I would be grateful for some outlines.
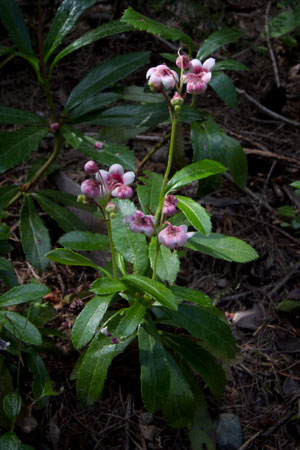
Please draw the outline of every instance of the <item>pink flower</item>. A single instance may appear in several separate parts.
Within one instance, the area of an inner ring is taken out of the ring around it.
[[[176,212],[176,207],[178,203],[178,202],[177,198],[173,195],[169,195],[165,197],[163,204],[163,213],[166,217],[171,216],[173,216]]]
[[[199,59],[193,59],[190,63],[189,67],[190,71],[190,73],[199,74],[203,72],[211,72],[211,71],[215,64],[215,59],[213,58],[209,58],[202,64]]]
[[[53,132],[57,131],[59,129],[60,125],[59,123],[55,122],[53,123],[51,123],[50,126],[50,130]]]
[[[84,169],[87,174],[93,174],[97,173],[99,169],[98,168],[97,164],[93,161],[89,161],[85,164]]]
[[[154,216],[150,215],[146,215],[141,211],[136,211],[134,214],[128,215],[123,219],[123,223],[128,224],[129,226],[130,231],[134,233],[141,233],[146,235],[147,236],[151,236],[154,232],[155,231],[154,226]]]
[[[101,194],[101,184],[99,181],[90,179],[87,179],[81,183],[81,191],[85,196],[90,198],[97,199]]]
[[[110,191],[113,196],[121,199],[128,198],[132,196],[133,192],[129,185],[133,183],[135,176],[134,172],[130,171],[125,173],[123,167],[119,164],[113,164],[108,171],[100,169],[96,174],[96,178],[102,185],[104,194]]]
[[[176,226],[169,225],[158,234],[158,238],[159,242],[165,246],[170,249],[179,248],[183,247],[188,239],[194,235],[194,232],[187,232],[187,225],[182,225],[178,227]]]
[[[176,60],[176,66],[181,69],[181,68],[186,69],[190,67],[190,60],[188,56],[186,55],[179,55]]]
[[[176,87],[175,86],[176,82],[178,82],[178,76],[176,72],[168,68],[168,66],[164,64],[160,65],[156,66],[158,67],[153,67],[148,70],[146,74],[146,78],[148,79],[148,83],[150,87],[152,86],[156,88],[162,85],[167,89]]]
[[[95,141],[94,148],[97,149],[102,149],[104,145],[103,142],[97,141],[96,143]]]
[[[191,94],[195,95],[203,93],[207,88],[207,84],[210,82],[211,78],[211,72],[203,72],[199,74],[190,73],[185,76],[184,81],[187,85],[186,91],[190,94]]]

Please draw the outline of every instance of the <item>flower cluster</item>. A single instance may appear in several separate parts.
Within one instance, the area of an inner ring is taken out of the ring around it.
[[[179,55],[176,60],[176,65],[181,69],[182,77],[182,81],[186,86],[186,91],[190,94],[195,95],[203,93],[207,88],[207,86],[211,79],[211,72],[215,64],[215,58],[209,58],[202,64],[199,59],[194,59],[190,60],[188,56],[184,55]],[[149,85],[152,90],[159,91],[163,86],[166,90],[175,87],[178,89],[179,78],[176,72],[170,69],[165,63],[151,68],[147,71],[146,76]]]
[[[87,197],[95,199],[106,196],[109,192],[114,197],[121,199],[126,199],[131,197],[133,193],[132,189],[130,186],[133,182],[135,178],[135,174],[131,171],[124,173],[123,167],[119,164],[113,164],[108,171],[101,169],[99,171],[97,164],[93,161],[88,161],[84,167],[86,173],[90,175],[94,174],[96,179],[86,179],[81,185],[81,192]]]

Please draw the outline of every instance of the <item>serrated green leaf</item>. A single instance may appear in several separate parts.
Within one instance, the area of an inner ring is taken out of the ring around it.
[[[17,2],[14,0],[6,1],[8,0],[0,0],[0,14],[1,20],[7,31],[11,39],[17,47],[19,51],[25,54],[33,55],[34,53],[32,48],[31,43],[30,37],[26,26],[24,20],[22,13],[19,7]]]
[[[157,275],[161,281],[168,281],[171,285],[175,282],[178,273],[180,269],[180,263],[178,255],[176,250],[172,251],[163,245],[160,245],[157,260]],[[153,269],[156,252],[157,240],[156,238],[152,237],[149,247],[149,255],[151,267]]]
[[[202,402],[198,402],[193,418],[191,426],[189,428],[189,436],[192,446],[192,450],[203,450],[204,447],[207,450],[216,450],[215,437],[215,433],[212,422],[209,415],[205,402],[201,401]],[[201,425],[199,428],[199,423]]]
[[[44,123],[45,125],[46,120],[31,112],[8,107],[4,105],[0,105],[0,123],[11,124],[25,124],[29,125],[33,124]]]
[[[0,257],[0,271],[12,271],[13,269],[12,263],[6,258],[2,257]],[[1,296],[0,298],[1,300]]]
[[[162,185],[163,179],[162,175],[149,171],[144,171],[147,178],[143,177],[138,178],[145,184],[141,185],[139,184],[137,187],[137,192],[140,204],[143,211],[146,215],[150,214],[154,214],[157,208],[158,203],[159,203],[161,187]]]
[[[279,303],[277,307],[277,308],[279,311],[288,312],[295,312],[300,310],[300,301],[294,300],[285,299]]]
[[[165,101],[165,99],[163,95],[159,93],[145,92],[144,93],[145,88],[144,87],[132,85],[132,86],[125,87],[124,92],[121,97],[123,101],[124,100],[133,102],[148,103],[161,103]]]
[[[136,275],[127,275],[122,277],[121,281],[130,288],[134,288],[143,293],[149,294],[158,302],[162,305],[175,311],[177,308],[175,297],[171,290],[169,289],[161,283],[144,276]]]
[[[259,257],[258,256],[257,252],[247,243],[237,238],[216,233],[212,233],[208,236],[204,236],[199,233],[197,233],[185,243],[185,247],[197,251],[204,253],[219,259],[223,259],[229,261],[244,263],[251,261]]]
[[[191,142],[193,149],[193,159],[196,161],[200,161],[204,159],[212,159],[220,162],[229,168],[231,174],[236,184],[242,188],[245,186],[248,176],[247,158],[239,142],[228,136],[223,132],[215,121],[212,118],[208,120],[191,124]],[[199,183],[200,189],[201,187],[201,183]]]
[[[28,283],[30,284],[17,286],[11,289],[0,296],[0,307],[2,308],[23,303],[31,301],[36,300],[44,296],[50,292],[50,289],[44,285],[40,284],[32,283]]]
[[[101,39],[105,37],[124,32],[129,31],[133,28],[126,24],[122,23],[118,20],[114,20],[104,24],[90,31],[74,41],[66,47],[59,53],[55,57],[49,69],[52,70],[53,66],[61,59],[82,47],[88,45]]]
[[[19,441],[17,436],[14,432],[10,431],[3,434],[0,439],[0,450],[18,450],[19,448]]]
[[[5,209],[5,208],[9,202],[15,195],[19,190],[19,187],[14,185],[9,185],[11,186],[4,186],[0,187],[0,210]]]
[[[90,406],[98,400],[101,394],[110,364],[116,353],[116,344],[111,344],[111,339],[100,333],[92,342],[85,354],[80,367],[77,379],[77,398],[82,405],[86,407]]]
[[[219,48],[229,43],[237,40],[243,37],[243,33],[239,31],[235,31],[231,29],[227,28],[220,31],[213,32],[207,39],[205,39],[203,43],[199,49],[197,53],[197,59],[203,60],[215,52]]]
[[[90,158],[105,165],[111,165],[117,163],[122,165],[126,169],[135,170],[135,160],[134,153],[125,146],[123,145],[113,145],[105,143],[102,149],[94,149],[95,139],[90,138],[74,128],[70,127],[63,127],[62,132],[67,142],[74,148],[80,151]]]
[[[108,236],[97,233],[93,233],[85,231],[72,231],[67,233],[61,237],[58,241],[61,245],[67,248],[74,250],[88,251],[101,250],[107,250],[109,246]]]
[[[293,11],[283,11],[269,21],[268,25],[269,29],[269,35],[271,39],[280,37],[284,35],[293,31],[300,26],[299,7],[298,3],[298,15]],[[266,34],[265,29],[260,35],[265,38]]]
[[[48,134],[48,128],[32,127],[27,127],[22,129],[9,132],[4,132],[0,134],[0,173],[4,172],[8,169],[13,167],[29,158],[33,151],[37,150],[42,139]]]
[[[166,352],[162,344],[156,329],[152,322],[148,321],[140,325],[138,332],[139,355],[141,370],[141,389],[143,401],[148,410],[153,413],[163,408],[164,404],[168,397],[170,377]]]
[[[61,4],[56,13],[56,15],[51,25],[44,44],[44,55],[45,63],[49,57],[61,43],[65,36],[69,33],[76,23],[81,14],[88,8],[92,6],[97,0],[64,0]]]
[[[237,93],[235,89],[234,85],[230,78],[223,72],[220,71],[213,74],[210,84],[212,88],[224,103],[232,107],[237,107]]]
[[[169,316],[178,327],[186,329],[191,335],[199,339],[208,345],[215,357],[221,358],[233,358],[235,355],[235,341],[230,331],[230,327],[209,311],[209,309],[200,309],[200,308],[183,304],[178,304],[178,311],[173,311],[170,309],[165,309],[166,314]]]
[[[163,406],[163,415],[168,424],[175,429],[184,427],[189,423],[193,416],[195,408],[195,399],[189,385],[180,369],[170,354],[166,352],[168,368],[170,375],[170,384],[168,397]]]
[[[4,327],[11,333],[16,336],[16,338],[33,345],[41,345],[42,339],[40,333],[36,327],[24,317],[19,314],[15,312],[9,311],[0,311],[0,319],[5,320]]]
[[[189,339],[168,333],[167,337],[173,351],[176,353],[196,371],[196,373],[202,377],[206,384],[210,389],[213,395],[218,399],[223,395],[226,382],[226,376],[222,367],[208,351],[204,350],[201,346]]]
[[[77,216],[67,209],[59,205],[51,200],[47,197],[45,197],[39,193],[34,193],[33,196],[38,202],[40,206],[51,218],[55,220],[60,227],[66,232],[69,232],[75,230],[86,230],[86,226]]]
[[[82,101],[78,106],[73,109],[67,119],[72,122],[84,116],[92,111],[99,110],[108,105],[117,101],[121,96],[120,94],[112,93],[103,93],[90,98],[86,99],[86,101]]]
[[[300,181],[296,181],[294,182],[293,182],[289,185],[297,189],[300,189]]]
[[[173,286],[169,289],[171,289],[175,296],[178,301],[182,302],[191,301],[202,307],[207,307],[211,308],[213,305],[211,300],[208,296],[201,292],[193,289],[185,288],[181,286]]]
[[[0,223],[0,240],[7,240],[9,239],[10,231],[9,227],[4,223]]]
[[[90,288],[90,291],[98,295],[104,295],[112,293],[116,293],[121,291],[126,290],[126,286],[118,280],[103,277],[98,279],[93,282]]]
[[[3,402],[3,408],[11,423],[13,423],[16,418],[20,412],[22,403],[22,399],[20,395],[16,392],[10,392],[4,397]]]
[[[72,340],[73,346],[77,349],[84,347],[93,337],[111,301],[113,294],[108,296],[96,296],[86,304],[84,308],[77,317],[72,330]]]
[[[136,299],[132,305],[128,308],[118,325],[113,335],[123,341],[130,336],[134,334],[136,330],[139,326],[144,318],[147,311],[148,307],[147,303],[141,299]]]
[[[141,14],[130,7],[124,11],[124,12],[120,20],[132,26],[136,29],[147,32],[152,34],[161,36],[165,39],[173,41],[181,41],[188,45],[192,51],[194,45],[192,39],[187,35],[179,30],[167,26],[159,22],[149,18]]]
[[[20,228],[22,245],[27,259],[35,267],[42,272],[46,269],[49,263],[45,255],[51,248],[50,240],[48,231],[38,214],[35,208],[33,200],[30,196],[26,195],[23,200],[20,216]]]
[[[216,174],[225,172],[226,168],[221,164],[215,161],[203,160],[189,165],[177,172],[175,174],[168,183],[166,187],[166,194],[170,192],[178,189],[197,180],[211,176]]]
[[[33,378],[32,389],[33,395],[35,399],[39,399],[41,396],[45,385],[50,379],[48,372],[44,363],[42,359],[38,353],[34,352],[30,352],[30,353],[26,355],[26,365],[31,373],[33,373]],[[44,398],[37,404],[41,407],[46,407],[48,400],[48,398]]]
[[[138,233],[133,233],[130,231],[128,226],[123,223],[124,218],[136,211],[134,204],[128,200],[116,200],[115,202],[118,208],[116,216],[111,222],[111,224],[113,239],[116,250],[125,258],[125,260],[133,264],[135,273],[139,274],[143,274],[147,268],[148,264],[147,244],[145,235]]]
[[[43,390],[41,394],[41,398],[43,398],[49,396],[55,396],[59,395],[59,393],[54,391],[53,388],[53,381],[51,380],[47,380],[44,385]]]
[[[117,57],[104,61],[87,74],[75,87],[72,91],[66,104],[65,109],[69,111],[79,104],[82,101],[94,96],[104,89],[116,83],[117,81],[122,80],[131,73],[146,64],[149,58],[149,52],[135,52],[117,56]]]
[[[191,198],[182,196],[176,195],[178,202],[177,206],[183,213],[193,227],[200,232],[205,235],[209,235],[211,231],[211,222],[210,218],[205,209],[198,203]]]
[[[214,71],[223,70],[246,71],[249,69],[244,64],[236,60],[228,60],[230,59],[226,60],[220,61],[215,64],[213,68]]]
[[[70,265],[75,265],[91,267],[96,269],[100,268],[94,264],[91,260],[69,249],[62,249],[60,248],[58,249],[53,250],[46,254],[46,257],[53,261],[63,264]]]

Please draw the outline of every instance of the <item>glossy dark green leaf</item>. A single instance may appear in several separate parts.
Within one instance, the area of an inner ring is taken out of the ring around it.
[[[11,423],[13,423],[16,418],[20,412],[22,403],[22,399],[20,395],[16,392],[11,392],[7,394],[6,395],[3,400],[3,408]]]
[[[51,199],[52,200],[60,204],[67,206],[83,209],[93,213],[97,211],[97,207],[93,205],[86,205],[77,202],[77,197],[68,193],[52,189],[41,189],[37,192],[40,194]]]
[[[200,309],[196,307],[182,304],[178,304],[178,311],[173,311],[170,309],[165,309],[166,314],[176,323],[178,327],[186,329],[191,335],[199,339],[208,345],[215,357],[222,358],[233,358],[235,355],[235,341],[230,331],[229,326],[219,319],[207,309]]]
[[[194,154],[193,159],[196,161],[200,161],[204,159],[212,159],[220,162],[229,168],[230,172],[236,183],[240,188],[244,187],[248,177],[248,171],[246,155],[238,142],[224,133],[213,119],[209,119],[200,123],[201,122],[193,123],[191,126],[191,142]]]
[[[36,327],[24,317],[16,312],[10,311],[0,311],[0,320],[5,320],[4,327],[11,333],[16,336],[17,339],[20,339],[25,342],[34,345],[39,345],[42,343],[42,339],[40,333]]]
[[[13,250],[13,247],[7,242],[3,240],[0,240],[0,254],[5,254]]]
[[[69,232],[75,230],[86,230],[85,224],[76,216],[70,211],[62,206],[59,205],[48,198],[38,193],[32,194],[38,202],[40,206],[51,218],[55,220],[58,224],[65,232]]]
[[[293,300],[285,299],[279,303],[277,307],[278,310],[280,311],[296,313],[300,310],[300,301],[298,300]]]
[[[166,247],[160,244],[157,260],[156,272],[159,279],[163,281],[167,281],[172,285],[175,281],[177,277],[180,268],[180,264],[178,254],[176,250],[172,251]],[[149,255],[151,267],[153,269],[155,260],[157,240],[155,237],[152,237],[149,247]]]
[[[101,394],[110,364],[116,353],[116,344],[111,344],[111,339],[100,333],[92,342],[85,354],[80,367],[77,379],[77,397],[82,406],[89,407],[98,400]]]
[[[152,322],[147,321],[139,327],[138,333],[139,355],[141,370],[141,389],[143,401],[144,404],[149,411],[153,413],[158,410],[162,409],[168,397],[170,378],[167,357],[167,353],[162,344],[156,329]]]
[[[177,29],[166,26],[166,25],[152,19],[141,14],[130,7],[125,10],[122,17],[121,21],[126,23],[132,26],[136,29],[149,33],[160,36],[165,39],[173,41],[181,41],[188,45],[192,51],[194,45],[192,40],[189,36]]]
[[[192,450],[203,450],[204,448],[207,450],[216,450],[216,445],[215,432],[212,420],[211,419],[207,410],[207,406],[203,400],[201,402],[197,401],[197,404],[196,408],[191,425],[189,427],[189,438],[191,442],[192,446]],[[199,423],[201,425],[199,428]]]
[[[2,45],[0,45],[0,56],[10,53],[13,53],[13,49],[10,48],[6,46]]]
[[[113,295],[107,296],[96,296],[87,303],[76,319],[75,323],[72,330],[72,340],[73,346],[77,349],[84,347],[93,337],[112,299]]]
[[[13,269],[12,263],[6,258],[4,257],[0,257],[0,271],[12,271]],[[1,296],[0,298],[1,300]]]
[[[215,161],[203,160],[189,165],[177,172],[175,174],[168,183],[166,187],[166,194],[170,192],[178,189],[197,180],[211,176],[216,174],[225,172],[226,168],[221,164]]]
[[[28,283],[30,284],[25,284],[17,286],[11,289],[0,296],[0,307],[2,308],[23,303],[36,300],[44,296],[50,292],[50,289],[44,285],[40,284],[32,283]]]
[[[18,285],[18,281],[14,271],[0,271],[0,278],[8,289]]]
[[[0,439],[0,450],[18,450],[19,448],[19,441],[17,436],[14,432],[10,431],[3,434]]]
[[[132,305],[128,308],[116,329],[114,335],[122,341],[123,341],[134,333],[141,323],[144,318],[147,311],[148,307],[147,303],[141,299],[136,299]]]
[[[177,308],[175,297],[171,290],[169,289],[161,283],[144,276],[136,275],[127,275],[122,277],[121,281],[130,288],[135,289],[143,293],[146,293],[150,295],[162,305],[175,311]]]
[[[118,280],[102,277],[103,278],[99,278],[93,282],[90,288],[90,291],[98,295],[106,295],[112,293],[120,292],[121,291],[126,290],[126,286]]]
[[[87,74],[75,87],[72,91],[65,107],[68,112],[82,101],[99,94],[99,92],[121,80],[147,63],[149,58],[149,52],[135,52],[117,56],[117,57],[104,61]]]
[[[213,73],[212,79],[209,84],[224,103],[232,107],[237,107],[237,93],[235,89],[234,85],[230,78],[223,72],[219,72]]]
[[[51,380],[47,380],[44,385],[43,390],[41,394],[41,398],[47,397],[50,396],[55,396],[59,395],[59,393],[54,391],[53,388],[53,381]]]
[[[97,233],[93,233],[85,231],[72,231],[67,233],[61,237],[58,241],[61,245],[67,248],[75,250],[87,251],[100,250],[107,250],[109,246],[108,237],[105,235]]]
[[[10,231],[9,227],[4,223],[0,223],[0,240],[7,240],[9,239]]]
[[[14,185],[9,185],[11,186],[4,186],[0,187],[0,210],[5,209],[5,208],[9,202],[15,195],[19,190],[19,187]]]
[[[55,57],[51,65],[51,69],[59,60],[82,47],[88,45],[101,39],[105,37],[120,33],[123,33],[132,29],[132,27],[124,23],[122,23],[118,20],[114,20],[104,24],[88,32],[79,38],[74,41],[66,47],[59,53]]]
[[[147,103],[161,103],[165,102],[165,99],[162,93],[145,92],[145,88],[141,86],[130,85],[132,86],[125,87],[121,98],[124,100],[132,102]]]
[[[44,43],[44,56],[46,62],[49,57],[61,43],[65,36],[69,33],[76,23],[81,14],[88,8],[94,4],[97,0],[64,0],[61,4],[56,13],[56,15],[50,27],[48,34]]]
[[[144,171],[146,177],[140,177],[139,180],[143,181],[143,185],[139,184],[137,187],[137,192],[140,204],[143,211],[146,215],[151,214],[155,214],[156,209],[159,202],[161,188],[163,180],[162,175],[149,171]]]
[[[43,119],[39,116],[31,112],[8,107],[4,105],[0,105],[0,123],[11,124],[25,124],[29,125],[33,124],[44,123],[45,125],[45,119]]]
[[[31,43],[30,37],[21,11],[16,0],[0,0],[0,14],[1,20],[7,31],[11,39],[21,53],[33,55],[34,53],[32,48]]]
[[[226,376],[222,367],[211,354],[195,342],[187,338],[169,334],[167,336],[173,351],[176,353],[196,371],[196,373],[202,377],[206,384],[210,389],[213,395],[218,399],[223,395],[226,382]]]
[[[48,128],[32,127],[27,127],[22,129],[9,132],[4,132],[0,134],[0,173],[4,172],[8,169],[13,167],[29,158],[33,151],[37,150],[42,139],[48,134]]]
[[[205,209],[198,203],[191,198],[177,195],[176,197],[178,201],[177,207],[181,210],[190,223],[194,228],[200,232],[205,235],[209,235],[211,231],[211,222],[210,218]]]
[[[209,297],[200,291],[193,289],[186,288],[181,286],[173,286],[169,289],[171,289],[175,296],[177,300],[181,302],[185,302],[188,301],[193,302],[200,306],[205,307],[211,307],[213,306],[212,302]]]
[[[184,427],[189,423],[193,416],[195,408],[195,399],[189,385],[182,372],[170,354],[166,352],[168,368],[170,375],[170,384],[168,397],[163,406],[163,415],[168,424],[175,429]]]
[[[125,146],[123,145],[117,145],[105,143],[102,149],[94,149],[95,140],[85,135],[77,129],[70,127],[63,127],[62,132],[67,142],[74,148],[85,154],[88,158],[105,165],[111,165],[117,163],[122,165],[126,169],[135,170],[135,160],[134,153]]]
[[[148,258],[146,238],[145,235],[138,233],[133,233],[130,231],[128,226],[123,223],[124,218],[136,211],[134,204],[128,200],[116,200],[116,202],[118,209],[116,216],[111,222],[113,239],[116,250],[129,262],[133,264],[135,273],[139,274],[143,274],[147,268],[148,264]]]
[[[73,109],[67,119],[73,122],[73,121],[93,111],[102,109],[103,107],[115,102],[120,98],[121,94],[111,93],[102,93],[100,94],[81,102],[78,106]]]
[[[204,253],[219,259],[224,259],[222,260],[244,263],[255,260],[258,256],[257,252],[247,243],[235,237],[222,235],[223,234],[212,233],[208,236],[204,236],[199,233],[197,233],[185,243],[185,247],[199,252]]]
[[[197,59],[203,60],[215,52],[219,48],[229,43],[237,40],[243,37],[243,33],[239,31],[235,31],[231,29],[227,28],[220,31],[213,32],[208,38],[204,40],[203,44],[200,47],[197,53]]]
[[[244,64],[239,61],[235,60],[231,60],[227,59],[229,60],[218,61],[214,66],[213,69],[214,71],[223,70],[246,71],[248,69]]]
[[[20,224],[21,240],[25,255],[29,262],[40,271],[43,272],[49,264],[49,260],[45,256],[46,253],[50,251],[51,247],[49,235],[48,231],[44,224],[40,218],[33,201],[30,196],[26,195],[23,200],[20,217]]]
[[[46,257],[53,261],[63,264],[70,265],[91,267],[97,269],[98,269],[98,266],[97,266],[89,259],[69,249],[63,248],[65,249],[58,248],[47,253]]]
[[[26,365],[31,373],[33,373],[33,378],[32,389],[33,395],[35,399],[39,399],[41,397],[45,385],[50,379],[48,372],[44,363],[41,357],[38,353],[34,352],[30,352],[30,353],[26,355]],[[48,398],[44,398],[37,404],[41,407],[45,407],[48,401]]]

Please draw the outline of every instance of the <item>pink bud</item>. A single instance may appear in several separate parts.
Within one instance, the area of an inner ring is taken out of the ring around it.
[[[190,64],[190,60],[188,56],[186,55],[179,55],[176,60],[176,66],[181,69],[182,68],[184,69],[189,68]]]
[[[173,96],[171,100],[170,99],[170,103],[174,106],[182,106],[183,102],[184,104],[184,99],[182,98],[178,92],[176,92]]]
[[[93,161],[89,161],[85,164],[84,169],[87,174],[94,174],[98,172],[98,168],[97,164]]]
[[[50,130],[53,132],[57,131],[59,129],[60,125],[59,123],[55,122],[53,123],[51,123],[50,126]]]
[[[102,149],[104,145],[103,142],[97,141],[96,143],[95,141],[94,148],[97,149]]]
[[[133,196],[133,192],[132,188],[124,184],[122,184],[113,189],[111,193],[111,195],[120,199],[127,199]]]
[[[83,181],[81,185],[81,192],[87,197],[95,199],[99,197],[100,195],[100,183],[96,180],[86,179],[88,180]]]
[[[176,207],[178,203],[178,202],[177,198],[173,195],[169,195],[167,196],[166,196],[164,201],[163,204],[163,214],[167,217],[173,216],[176,212]]]

